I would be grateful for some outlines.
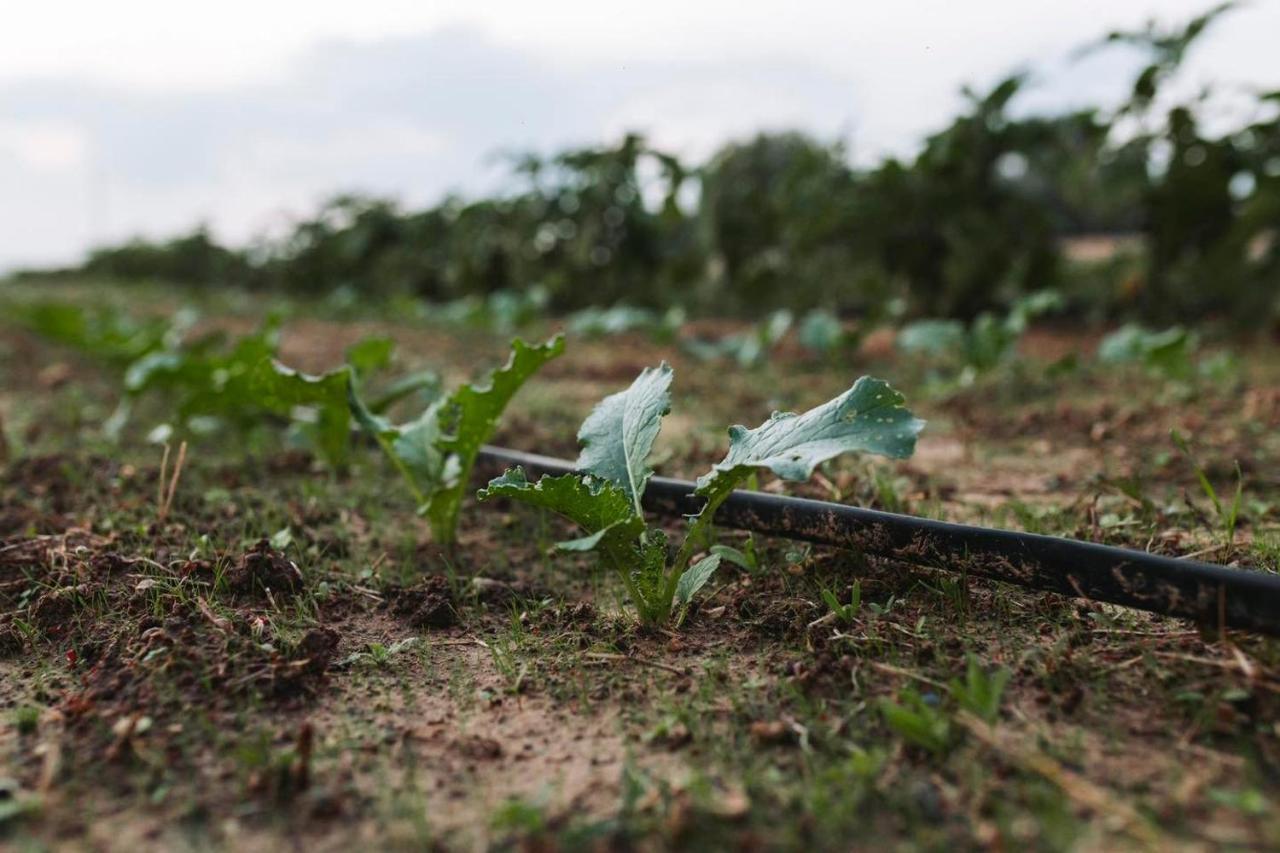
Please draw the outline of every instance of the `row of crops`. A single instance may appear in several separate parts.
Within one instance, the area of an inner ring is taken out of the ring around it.
[[[280,362],[280,316],[269,317],[256,331],[237,337],[220,332],[194,333],[195,314],[181,311],[171,319],[146,319],[111,310],[48,302],[12,306],[12,314],[30,330],[88,354],[118,370],[124,388],[117,409],[103,425],[104,435],[118,438],[147,400],[160,403],[163,422],[149,431],[151,440],[167,444],[175,434],[195,442],[208,435],[282,433],[291,444],[308,448],[335,471],[348,467],[358,434],[380,447],[439,546],[452,544],[478,456],[521,386],[567,348],[564,333],[536,346],[515,338],[508,361],[481,379],[447,390],[435,371],[392,372],[394,342],[388,337],[367,337],[347,348],[344,365],[320,375],[306,375]],[[697,481],[695,495],[705,500],[678,544],[646,521],[641,501],[653,472],[649,458],[670,403],[673,369],[665,363],[644,370],[627,389],[604,398],[581,425],[576,473],[533,480],[515,467],[478,492],[479,503],[503,497],[551,510],[575,522],[584,535],[558,545],[565,552],[593,552],[618,575],[641,621],[651,625],[677,622],[730,549],[715,548],[711,520],[723,500],[760,470],[791,481],[807,481],[819,464],[845,453],[868,453],[894,458],[910,457],[923,424],[905,406],[905,398],[884,381],[864,376],[836,397],[801,414],[777,414],[755,429],[731,426],[727,454]],[[984,315],[968,325],[942,320],[915,322],[897,330],[898,347],[946,367],[954,384],[1009,363],[1031,318],[1053,308],[1053,294],[1042,294],[1021,303],[1007,316]],[[1096,352],[1099,364],[1131,363],[1177,382],[1218,369],[1223,356],[1197,358],[1195,337],[1176,327],[1159,332],[1126,326],[1104,339]],[[773,317],[760,329],[726,335],[714,343],[697,339],[693,352],[714,351],[705,357],[732,358],[745,340],[767,355],[789,324]],[[801,325],[801,338],[816,356],[829,355],[859,339],[836,320],[809,315]],[[593,313],[568,324],[571,339],[646,327],[604,323]],[[681,329],[659,322],[649,333],[678,336]],[[804,330],[830,325],[824,337]],[[397,424],[392,410],[412,414]],[[1076,369],[1060,361],[1056,370]]]

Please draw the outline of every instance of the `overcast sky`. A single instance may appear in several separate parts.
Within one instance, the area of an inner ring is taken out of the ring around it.
[[[606,141],[634,128],[679,154],[700,159],[725,140],[761,130],[795,127],[847,142],[860,162],[911,151],[923,134],[944,125],[957,110],[961,84],[987,85],[1008,71],[1025,66],[1038,72],[1023,110],[1115,101],[1131,81],[1134,58],[1119,53],[1069,65],[1070,51],[1115,26],[1135,27],[1153,15],[1173,23],[1205,9],[1206,0],[924,0],[757,3],[685,0],[616,3],[392,0],[223,0],[214,4],[154,0],[9,3],[0,28],[0,268],[75,260],[89,245],[136,235],[165,236],[203,221],[233,242],[282,226],[335,192],[353,190],[392,195],[409,204],[431,202],[447,191],[478,192],[501,185],[494,152]],[[1280,88],[1275,36],[1280,32],[1280,0],[1260,0],[1220,21],[1188,63],[1184,85],[1213,80]]]

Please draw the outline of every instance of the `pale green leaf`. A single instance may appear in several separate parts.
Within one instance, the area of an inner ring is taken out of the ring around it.
[[[691,601],[694,595],[708,582],[720,564],[722,556],[716,552],[707,556],[690,566],[681,576],[677,584],[675,594],[676,602],[682,606],[687,606]]]
[[[253,401],[264,410],[291,417],[299,406],[314,410],[314,421],[308,425],[321,454],[330,465],[338,466],[345,463],[349,447],[350,417],[347,401],[350,370],[345,367],[317,376],[305,374],[287,367],[273,360],[261,360],[249,372],[248,388]]]
[[[917,435],[925,424],[902,405],[905,398],[884,381],[863,376],[844,394],[802,414],[777,413],[754,431],[741,426],[730,427],[730,448],[726,458],[698,480],[697,495],[710,495],[719,491],[726,482],[734,483],[750,469],[767,468],[786,480],[807,481],[817,464],[847,452],[868,452],[894,458],[907,458],[913,453]]]
[[[740,550],[731,546],[717,544],[711,547],[710,552],[721,557],[724,560],[734,564],[744,569],[753,570],[756,568],[754,558]]]
[[[559,336],[543,345],[531,346],[518,339],[513,342],[513,352],[505,366],[492,372],[487,382],[462,386],[446,399],[434,399],[417,419],[398,426],[373,411],[362,401],[353,384],[348,391],[348,408],[361,427],[374,436],[408,483],[419,503],[419,512],[428,517],[436,542],[447,543],[453,541],[459,509],[478,450],[495,430],[499,416],[521,385],[545,363],[563,353],[564,339]],[[421,383],[416,387],[430,387],[432,383]]]
[[[358,376],[364,378],[390,365],[395,345],[391,338],[383,336],[369,336],[361,339],[347,348],[345,355],[346,363],[350,365]]]
[[[606,535],[620,524],[625,524],[627,520],[621,520],[585,537],[560,542],[555,545],[558,550],[570,552],[587,552],[595,550]]]
[[[913,322],[900,329],[896,337],[896,346],[904,352],[937,355],[961,352],[965,347],[967,338],[965,326],[958,320],[945,320],[927,319]]]
[[[662,417],[670,411],[671,368],[664,362],[657,369],[645,368],[628,389],[608,396],[595,407],[579,429],[578,437],[583,447],[576,464],[580,470],[609,480],[621,488],[639,512],[640,499],[653,472],[646,462],[660,429]]]
[[[528,481],[522,468],[516,466],[493,480],[476,494],[480,502],[500,497],[510,498],[553,511],[571,520],[588,533],[587,540],[599,534],[590,547],[604,549],[612,559],[625,564],[636,540],[645,529],[644,521],[634,513],[634,509],[626,495],[618,486],[604,479],[574,474],[542,478],[535,483]],[[572,550],[589,550],[584,546]]]
[[[437,447],[441,434],[439,413],[443,403],[438,401],[428,406],[418,418],[394,428],[394,437],[392,441],[392,449],[403,465],[412,475],[419,490],[427,496],[439,488],[449,485],[445,476],[446,455]]]

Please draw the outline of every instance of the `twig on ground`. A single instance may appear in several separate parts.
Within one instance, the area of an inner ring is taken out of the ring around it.
[[[583,657],[602,662],[621,662],[628,661],[663,670],[678,675],[686,675],[685,670],[662,662],[628,655],[605,653],[586,653]]]
[[[888,664],[869,660],[869,664],[872,668],[885,673],[910,678],[943,690],[947,690],[948,686],[941,682],[915,672]]]
[[[175,496],[177,486],[180,479],[187,452],[187,444],[184,440],[180,446],[173,470],[173,474],[166,487],[165,479],[167,462],[169,454],[169,444],[165,445],[164,454],[162,458],[159,489],[159,503],[157,515],[157,521],[163,521],[167,518]]]

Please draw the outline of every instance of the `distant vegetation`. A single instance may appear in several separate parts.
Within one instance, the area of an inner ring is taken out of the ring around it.
[[[1234,127],[1210,132],[1200,121],[1211,90],[1184,102],[1167,95],[1167,81],[1224,5],[1180,27],[1111,33],[1089,51],[1125,43],[1148,57],[1126,101],[1115,110],[1090,109],[1058,115],[1015,117],[1009,107],[1027,79],[1013,75],[985,92],[966,91],[968,106],[950,125],[927,139],[917,157],[853,169],[841,147],[797,133],[766,134],[727,145],[702,165],[689,165],[629,134],[619,144],[515,160],[510,193],[470,201],[453,196],[426,210],[404,210],[391,200],[348,195],[335,198],[282,239],[243,250],[220,245],[203,229],[167,242],[138,241],[95,250],[73,273],[124,279],[152,278],[205,287],[232,285],[297,293],[407,296],[445,303],[535,292],[555,312],[620,305],[662,311],[672,307],[761,318],[779,309],[972,320],[1038,290],[1056,288],[1077,316],[1122,317],[1158,323],[1215,317],[1248,326],[1280,321],[1280,92],[1251,92],[1252,107]],[[1063,240],[1080,235],[1137,235],[1091,261],[1064,259]]]

